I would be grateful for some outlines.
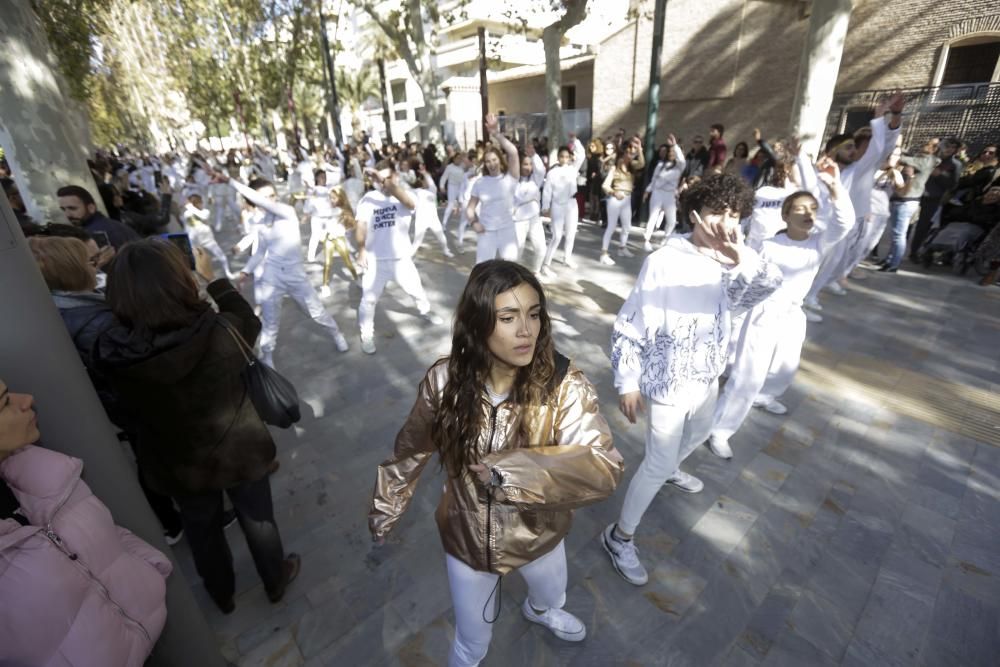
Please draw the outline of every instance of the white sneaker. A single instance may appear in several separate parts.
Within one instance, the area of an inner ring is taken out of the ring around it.
[[[819,313],[814,311],[807,308],[803,308],[804,313],[806,318],[808,322],[823,322],[823,317]]]
[[[363,352],[370,355],[376,353],[376,347],[373,334],[372,336],[365,336],[363,333],[361,336],[361,348]]]
[[[523,615],[529,621],[546,627],[557,637],[565,641],[578,642],[586,638],[586,627],[580,619],[562,609],[550,608],[542,612],[538,612],[533,609],[526,598],[521,608]]]
[[[708,442],[709,449],[713,454],[722,459],[729,460],[733,458],[733,452],[726,438],[714,435],[710,435]]]
[[[540,275],[546,278],[552,278],[556,277],[556,273],[547,265],[543,265],[539,271]]]
[[[434,313],[429,311],[428,313],[421,314],[421,318],[428,323],[434,326],[442,325],[444,321],[441,317]]]
[[[454,253],[448,248],[444,248],[442,252],[443,252],[443,255],[447,258],[454,258]]]
[[[649,252],[653,252],[654,248],[652,244],[648,239],[644,243],[643,247],[644,251]]]
[[[823,307],[815,297],[807,297],[804,302],[805,307],[814,311],[822,311]]]
[[[680,470],[678,470],[673,476],[667,479],[666,483],[674,485],[680,490],[689,493],[697,493],[702,491],[704,487],[704,483],[696,477]]]
[[[630,257],[628,258],[634,257],[634,254],[629,250],[627,246],[621,246],[619,250],[619,255],[625,257]]]
[[[349,348],[348,342],[342,333],[338,333],[334,336],[334,340],[336,348],[340,352],[347,352]]]
[[[578,264],[571,258],[573,257],[566,257],[564,260],[564,264],[569,268],[574,269],[578,267]]]
[[[605,252],[603,252],[600,257],[599,262],[604,265],[611,266],[615,265],[615,261]]]
[[[612,522],[602,533],[601,538],[602,546],[610,557],[614,568],[625,580],[634,585],[645,585],[648,581],[648,574],[638,558],[637,549],[634,543],[634,539],[626,541],[615,538],[613,533],[617,524]]]
[[[774,398],[761,398],[759,397],[754,403],[754,407],[761,408],[772,414],[779,415],[783,415],[788,412],[788,408]]]
[[[835,295],[842,296],[847,294],[847,290],[838,283],[836,282],[830,282],[825,288],[826,290]]]
[[[324,285],[319,288],[318,294],[319,293],[320,298],[329,298],[331,295],[331,290],[328,285]]]

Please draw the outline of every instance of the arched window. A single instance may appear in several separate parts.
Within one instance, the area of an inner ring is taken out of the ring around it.
[[[1000,32],[991,32],[986,34],[967,35],[947,43],[943,47],[934,82],[936,86],[987,82],[1000,80]]]

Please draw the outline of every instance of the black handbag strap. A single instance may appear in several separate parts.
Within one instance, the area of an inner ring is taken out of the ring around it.
[[[237,347],[243,355],[248,365],[251,365],[257,362],[255,355],[253,354],[253,350],[231,322],[221,314],[217,319],[223,327],[230,335],[233,339]]]

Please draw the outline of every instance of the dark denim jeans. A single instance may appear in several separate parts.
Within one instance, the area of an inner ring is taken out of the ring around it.
[[[198,572],[212,598],[219,603],[232,598],[236,589],[232,555],[224,533],[223,518],[223,491],[210,491],[194,495],[179,495],[175,497]],[[262,480],[244,483],[226,490],[245,536],[257,570],[267,592],[278,591],[284,583],[284,551],[274,516],[269,479],[266,475]]]

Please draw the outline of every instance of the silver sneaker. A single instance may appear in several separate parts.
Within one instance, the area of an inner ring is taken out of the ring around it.
[[[633,540],[625,541],[616,539],[613,533],[617,524],[611,523],[602,533],[601,538],[602,546],[610,557],[614,568],[625,580],[634,585],[640,586],[648,583],[648,574],[638,558],[638,551]]]
[[[586,627],[580,619],[562,609],[550,608],[541,613],[534,610],[526,598],[522,606],[522,614],[529,621],[546,627],[557,637],[565,641],[578,642],[586,638]]]
[[[696,477],[680,470],[678,470],[673,476],[667,479],[666,483],[674,485],[678,489],[687,493],[697,493],[702,491],[704,487],[704,483]]]
[[[376,347],[373,335],[369,336],[361,335],[361,348],[363,352],[370,355],[376,353]]]

